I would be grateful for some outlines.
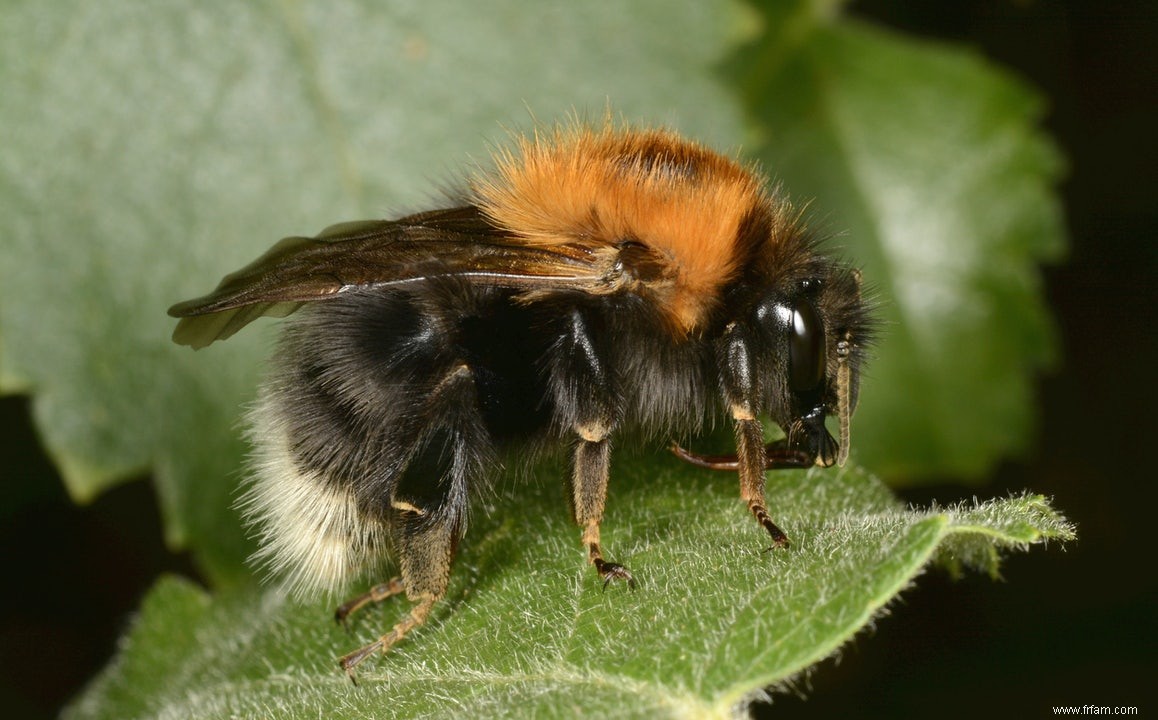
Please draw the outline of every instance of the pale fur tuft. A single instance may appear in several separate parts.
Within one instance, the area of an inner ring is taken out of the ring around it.
[[[267,388],[249,415],[251,437],[254,447],[249,484],[238,505],[261,546],[251,560],[282,581],[293,595],[304,598],[340,591],[347,583],[381,558],[387,547],[387,529],[379,522],[365,517],[359,510],[352,492],[297,466],[291,455],[285,424],[280,420],[275,403]]]

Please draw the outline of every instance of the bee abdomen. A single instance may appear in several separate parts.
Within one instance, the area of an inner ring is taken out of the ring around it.
[[[297,462],[290,446],[288,430],[273,407],[276,400],[267,390],[251,414],[251,433],[256,439],[249,486],[238,504],[259,541],[260,548],[253,558],[281,580],[293,594],[305,597],[338,590],[384,555],[388,544],[387,528],[379,519],[368,514],[359,503],[352,483],[341,483]]]

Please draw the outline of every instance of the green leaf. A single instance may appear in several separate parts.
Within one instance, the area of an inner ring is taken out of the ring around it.
[[[246,264],[282,236],[313,233],[338,220],[386,216],[428,203],[437,186],[507,136],[503,126],[557,121],[573,111],[600,118],[609,103],[628,119],[654,123],[675,120],[689,133],[723,145],[741,134],[739,106],[712,72],[744,22],[733,6],[686,3],[677,9],[662,0],[584,7],[568,2],[462,4],[453,11],[429,1],[196,3],[74,2],[9,2],[0,25],[0,120],[6,135],[0,162],[0,215],[6,222],[0,245],[0,392],[32,392],[35,421],[74,498],[81,502],[134,474],[155,470],[170,544],[192,547],[202,568],[220,585],[248,576],[241,561],[250,551],[231,505],[243,448],[237,428],[241,407],[253,397],[269,336],[256,328],[198,354],[168,342],[174,322],[164,314],[169,304],[208,292],[224,274]],[[670,46],[666,33],[697,42]]]
[[[1063,167],[1057,150],[1036,125],[1045,105],[1037,94],[970,51],[916,41],[858,23],[834,19],[829,2],[769,2],[764,10],[769,31],[730,63],[758,129],[752,145],[766,168],[797,198],[809,200],[814,227],[863,268],[865,281],[879,299],[883,323],[880,343],[865,378],[853,434],[858,460],[893,481],[931,476],[979,477],[998,460],[1024,451],[1033,432],[1033,373],[1049,363],[1054,353],[1053,329],[1043,296],[1038,262],[1058,258],[1064,247],[1063,215],[1053,189]]]
[[[671,457],[618,462],[604,533],[605,548],[632,569],[641,584],[634,593],[618,584],[605,590],[585,560],[577,529],[569,523],[556,476],[488,498],[477,506],[447,596],[430,620],[385,656],[371,658],[359,668],[359,686],[351,686],[334,658],[387,630],[406,610],[407,602],[397,597],[357,617],[350,634],[334,626],[327,603],[295,605],[276,592],[245,588],[212,597],[182,580],[168,579],[153,589],[114,663],[70,710],[66,718],[198,717],[344,718],[400,716],[561,717],[724,717],[769,685],[782,684],[839,649],[934,560],[996,572],[997,551],[1073,536],[1072,529],[1041,497],[1026,495],[969,507],[917,511],[904,509],[878,481],[858,470],[771,473],[768,491],[776,518],[792,537],[791,548],[766,552],[768,539],[738,499],[733,476],[683,466]]]

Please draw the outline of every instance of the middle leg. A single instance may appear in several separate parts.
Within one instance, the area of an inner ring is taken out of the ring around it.
[[[606,435],[600,436],[589,428],[579,428],[580,439],[575,451],[571,479],[571,497],[574,519],[583,529],[582,540],[587,549],[589,561],[604,580],[604,589],[613,580],[625,580],[631,588],[635,588],[635,580],[629,571],[622,565],[604,560],[600,539],[600,526],[604,510],[609,477],[610,443]]]
[[[558,422],[577,436],[569,482],[569,499],[574,520],[582,529],[582,541],[587,550],[589,560],[604,581],[604,588],[613,580],[626,581],[631,588],[635,586],[634,578],[626,568],[604,558],[600,534],[609,478],[611,449],[610,436],[617,419],[614,378],[597,344],[599,319],[576,308],[567,316],[567,325],[549,357],[550,376]]]

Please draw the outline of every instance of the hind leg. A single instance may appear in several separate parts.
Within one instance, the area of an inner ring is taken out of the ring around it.
[[[343,619],[351,613],[368,604],[378,602],[405,592],[408,599],[414,604],[406,615],[387,632],[374,641],[340,658],[339,664],[352,680],[356,682],[354,672],[357,665],[376,652],[386,652],[415,628],[425,623],[436,603],[445,596],[452,562],[459,535],[454,512],[443,512],[443,517],[417,514],[414,510],[406,510],[394,534],[402,574],[343,604],[335,613]]]
[[[445,596],[452,562],[465,517],[470,482],[485,473],[493,458],[489,439],[479,415],[473,371],[465,363],[455,366],[434,388],[424,412],[426,430],[420,437],[413,457],[406,471],[392,490],[387,509],[393,541],[400,563],[401,575],[342,605],[335,614],[342,619],[363,606],[404,592],[414,606],[392,629],[373,642],[340,658],[340,665],[353,680],[356,665],[377,651],[386,652],[409,632],[425,622],[438,600]]]

